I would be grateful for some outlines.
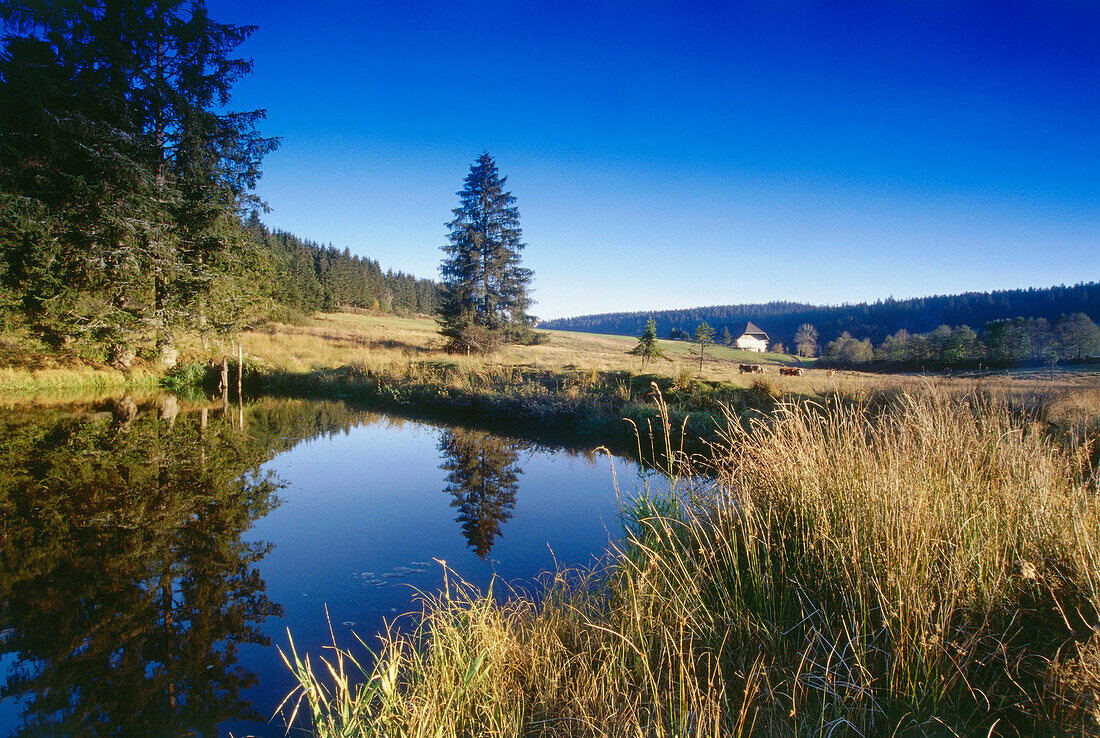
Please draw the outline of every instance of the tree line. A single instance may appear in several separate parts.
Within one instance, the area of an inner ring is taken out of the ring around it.
[[[254,214],[248,224],[249,234],[276,260],[276,281],[272,288],[272,296],[279,304],[303,313],[344,308],[361,308],[387,312],[434,314],[438,308],[441,289],[436,281],[389,269],[383,271],[379,261],[353,254],[347,247],[341,250],[330,244],[322,245],[281,230],[270,231]]]
[[[869,338],[857,339],[846,331],[823,347],[822,359],[827,363],[839,365],[858,365],[876,361],[904,365],[952,367],[970,365],[1009,366],[1028,363],[1054,363],[1079,359],[1100,354],[1100,327],[1085,313],[1074,313],[1049,321],[1045,318],[1019,318],[991,321],[977,331],[966,325],[953,327],[942,325],[926,333],[911,333],[903,328],[885,337],[876,347]]]
[[[172,367],[182,335],[224,338],[272,315],[349,307],[434,313],[439,301],[435,282],[381,269],[378,262],[262,227],[257,212],[267,208],[254,193],[263,159],[279,142],[258,132],[265,112],[230,110],[233,84],[252,69],[233,52],[256,28],[220,23],[210,17],[202,0],[104,0],[94,3],[40,0],[33,3],[0,2],[0,20],[4,33],[0,54],[0,331],[30,333],[52,348],[125,367],[140,355]]]
[[[772,342],[797,347],[796,333],[803,324],[815,325],[824,346],[846,332],[877,345],[901,329],[913,334],[929,333],[939,326],[982,326],[994,321],[1019,318],[1041,318],[1051,323],[1063,316],[1082,312],[1094,321],[1100,320],[1100,283],[1088,282],[1074,285],[925,297],[905,300],[888,299],[851,305],[820,306],[791,302],[715,306],[675,310],[600,314],[550,320],[539,324],[544,328],[636,336],[641,334],[648,318],[654,318],[660,336],[690,338],[698,324],[706,322],[721,334],[724,327],[742,328],[750,320],[768,333]]]

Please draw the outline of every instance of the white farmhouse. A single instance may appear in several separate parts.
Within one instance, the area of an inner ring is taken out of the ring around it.
[[[769,341],[768,335],[762,330],[751,322],[748,322],[738,338],[734,341],[734,346],[739,349],[756,352],[766,352]]]

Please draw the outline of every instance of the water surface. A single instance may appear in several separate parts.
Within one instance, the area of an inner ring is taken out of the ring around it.
[[[417,609],[417,591],[437,591],[443,580],[441,562],[467,581],[484,588],[494,578],[529,587],[539,572],[560,565],[591,565],[618,530],[614,475],[626,489],[633,489],[637,468],[621,459],[496,435],[481,430],[406,420],[335,402],[269,399],[229,409],[161,397],[35,408],[20,406],[0,412],[3,490],[0,510],[0,735],[196,734],[283,735],[282,721],[265,722],[292,684],[274,646],[286,646],[289,627],[300,650],[318,654],[331,637],[348,646],[357,632],[369,643],[383,622]]]

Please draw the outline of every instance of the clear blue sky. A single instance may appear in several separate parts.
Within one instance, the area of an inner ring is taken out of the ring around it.
[[[379,2],[207,0],[214,19],[260,27],[240,51],[255,61],[253,74],[236,85],[234,109],[267,108],[263,133],[282,137],[282,147],[267,159],[259,192],[270,203],[269,225],[377,259],[387,268],[436,277],[450,213],[470,165],[484,149],[492,154],[518,200],[539,317],[778,300],[835,303],[1100,280],[1100,2],[1085,0],[974,3],[957,0],[879,0],[875,2],[588,2]]]

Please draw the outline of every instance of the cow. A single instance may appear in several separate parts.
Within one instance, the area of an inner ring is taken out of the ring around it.
[[[763,366],[757,365],[743,364],[739,364],[739,373],[763,373],[765,370]]]
[[[832,377],[835,375],[836,371],[835,369],[828,369],[827,372],[827,377]]]
[[[801,376],[805,373],[801,367],[781,367],[779,370],[780,375],[785,376]]]

